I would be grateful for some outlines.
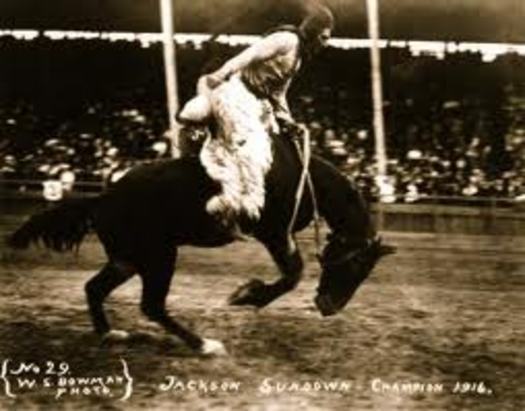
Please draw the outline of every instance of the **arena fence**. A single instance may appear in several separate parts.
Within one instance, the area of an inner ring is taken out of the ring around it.
[[[379,230],[384,231],[446,233],[452,233],[478,235],[525,236],[525,204],[516,202],[510,199],[494,198],[470,198],[437,196],[435,197],[428,197],[422,202],[409,204],[397,203],[390,204],[376,203],[372,205]]]
[[[421,196],[417,201],[406,203],[403,196],[397,196],[394,202],[386,203],[372,199],[372,209],[379,231],[446,233],[457,233],[477,235],[525,236],[525,202],[518,202],[513,199],[497,197],[430,196]],[[47,204],[51,204],[60,198],[53,197],[55,200],[46,200],[43,180],[30,180],[0,179],[0,213],[5,214],[27,214]],[[73,190],[65,190],[60,197],[65,198],[79,198],[97,195],[108,185],[100,181],[92,182],[75,182]]]

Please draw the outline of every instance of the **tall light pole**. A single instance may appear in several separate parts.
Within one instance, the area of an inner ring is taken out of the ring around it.
[[[378,170],[378,179],[380,185],[387,174],[387,162],[385,140],[385,134],[383,108],[382,77],[381,74],[381,62],[379,46],[379,21],[378,0],[367,0],[368,27],[371,44],[370,54],[371,68],[372,95],[373,99],[373,117],[375,141],[375,148]]]
[[[176,59],[174,39],[173,14],[172,0],[159,0],[160,4],[162,31],[163,36],[164,64],[166,91],[168,108],[169,122],[169,136],[171,140],[172,149],[171,153],[173,157],[178,158],[180,155],[180,150],[178,134],[178,126],[176,120],[176,114],[178,110],[178,93],[176,67]]]

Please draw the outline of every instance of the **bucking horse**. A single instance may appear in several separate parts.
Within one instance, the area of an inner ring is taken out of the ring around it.
[[[103,339],[116,340],[125,339],[129,334],[124,331],[112,329],[104,312],[103,303],[111,292],[138,273],[142,280],[141,310],[147,318],[161,325],[171,335],[175,335],[196,351],[206,354],[218,354],[225,351],[221,341],[201,337],[183,326],[168,313],[166,301],[175,268],[179,246],[220,247],[232,243],[236,239],[215,216],[206,211],[207,201],[221,191],[220,185],[209,177],[197,156],[189,156],[178,159],[164,160],[136,167],[97,197],[66,200],[33,216],[7,239],[10,246],[23,249],[36,241],[55,251],[66,251],[78,248],[84,237],[92,230],[97,234],[107,255],[107,261],[101,270],[85,284],[85,289],[90,316],[95,330]],[[323,316],[333,315],[343,308],[383,255],[393,252],[392,248],[382,244],[374,229],[366,202],[354,183],[328,162],[314,155],[308,165],[313,191],[306,185],[290,235],[289,225],[295,208],[297,187],[302,171],[301,156],[289,137],[271,136],[273,162],[265,178],[265,202],[259,220],[245,219],[240,221],[242,231],[248,233],[265,246],[279,269],[280,277],[272,283],[265,283],[259,279],[252,279],[235,291],[229,299],[230,304],[263,307],[295,288],[301,278],[303,263],[294,234],[306,228],[313,219],[314,205],[330,230],[319,258],[321,273],[315,303]]]

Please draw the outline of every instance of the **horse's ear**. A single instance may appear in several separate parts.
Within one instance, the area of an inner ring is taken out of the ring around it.
[[[382,237],[378,235],[374,238],[373,243],[377,249],[377,253],[379,257],[382,257],[387,255],[394,254],[396,253],[396,249],[394,246],[386,245],[382,244]]]
[[[397,251],[396,247],[393,246],[380,244],[379,249],[379,256],[381,257],[392,254],[395,254]]]

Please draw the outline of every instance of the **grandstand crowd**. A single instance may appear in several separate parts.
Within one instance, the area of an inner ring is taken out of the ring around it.
[[[145,48],[136,42],[92,40],[53,41],[45,39],[23,42],[0,37],[0,76],[10,81],[0,83],[0,178],[4,185],[20,190],[28,188],[24,181],[56,180],[75,189],[81,189],[81,182],[107,183],[116,180],[135,163],[170,156],[170,143],[166,134],[167,122],[162,54],[159,44]],[[412,202],[421,201],[430,196],[516,198],[525,192],[525,58],[511,55],[503,56],[490,63],[483,63],[480,55],[470,54],[447,55],[443,60],[428,56],[413,57],[403,49],[385,49],[383,53],[388,180],[391,196],[384,201]],[[359,184],[369,197],[378,197],[372,124],[368,54],[366,50],[344,50],[329,48],[324,56],[308,64],[295,82],[291,91],[290,104],[296,119],[310,127],[315,151],[332,161]],[[187,43],[178,47],[179,82],[181,102],[191,97],[197,77],[217,65],[239,49],[222,44],[198,45]]]

